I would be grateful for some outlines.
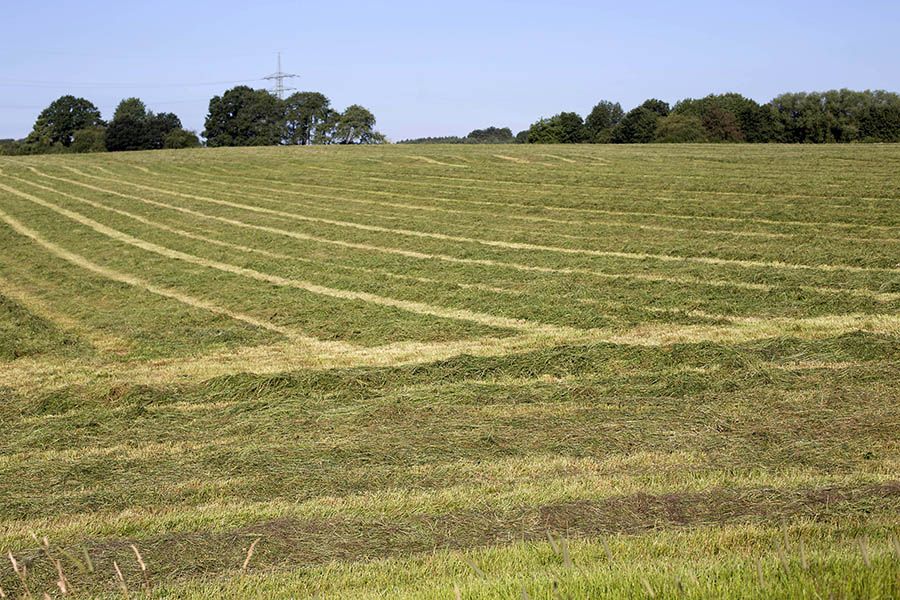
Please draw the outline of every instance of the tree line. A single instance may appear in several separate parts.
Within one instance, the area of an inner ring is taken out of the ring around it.
[[[731,142],[774,143],[900,142],[900,94],[882,91],[853,91],[844,89],[824,92],[782,94],[764,105],[736,93],[712,94],[700,99],[684,99],[671,106],[660,99],[649,99],[626,113],[620,103],[604,100],[598,102],[585,118],[574,112],[563,112],[548,118],[542,118],[514,136],[508,128],[491,127],[474,131],[467,136],[430,137],[406,140],[399,143],[648,143],[652,142],[671,143]]]
[[[22,140],[6,142],[0,148],[6,154],[74,153],[195,147],[201,145],[196,133],[185,130],[178,116],[173,113],[155,113],[147,109],[143,101],[134,97],[121,100],[109,122],[104,121],[98,108],[88,100],[70,95],[65,95],[55,100],[39,114],[30,134]]]
[[[444,143],[467,144],[504,143],[663,143],[696,142],[801,143],[900,142],[900,95],[885,91],[841,91],[785,93],[762,105],[737,93],[712,94],[703,98],[679,100],[673,107],[660,99],[649,99],[626,113],[619,102],[599,101],[585,118],[574,112],[563,112],[548,118],[542,118],[514,136],[509,128],[490,127],[472,131],[466,136],[431,137],[405,140],[400,143]],[[375,129],[376,120],[371,111],[355,103],[342,111],[335,110],[326,96],[318,92],[298,92],[282,100],[266,91],[239,85],[210,100],[203,136],[208,147],[236,146],[385,143],[385,137]],[[185,129],[174,113],[152,113],[138,97],[122,100],[109,123],[104,122],[97,107],[86,99],[67,95],[53,101],[38,117],[30,134],[23,140],[0,140],[0,154],[139,150],[194,147],[202,145],[198,135]]]
[[[376,119],[372,112],[357,103],[340,112],[332,108],[330,101],[324,94],[317,92],[299,92],[281,100],[264,90],[255,90],[247,86],[239,86],[211,99],[203,134],[209,146],[307,145],[314,144],[369,144],[386,142],[386,137],[375,129]]]
[[[464,137],[455,136],[433,137],[428,137],[402,140],[397,143],[404,144],[482,144],[513,143],[517,140],[509,127],[499,128],[494,126],[483,129],[478,129],[474,130]]]
[[[367,108],[354,104],[340,112],[332,108],[329,98],[318,92],[298,92],[283,100],[264,90],[256,90],[246,86],[238,86],[210,99],[203,135],[206,145],[211,147],[240,146],[330,144],[365,144],[386,142],[385,136],[375,130],[376,118]],[[0,140],[0,154],[74,153],[188,148],[202,146],[201,140],[195,132],[184,129],[178,116],[173,113],[153,113],[139,97],[121,100],[109,122],[103,120],[99,109],[87,99],[66,95],[55,100],[39,114],[30,134],[22,140]]]

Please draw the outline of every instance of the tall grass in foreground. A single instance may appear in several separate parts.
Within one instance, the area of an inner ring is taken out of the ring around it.
[[[136,545],[129,544],[133,561],[113,562],[109,573],[96,570],[89,551],[52,547],[47,537],[39,538],[40,548],[7,554],[14,581],[4,575],[0,598],[99,597],[269,598],[274,597],[407,598],[548,599],[602,597],[633,598],[884,598],[896,598],[900,592],[900,541],[894,534],[873,539],[863,536],[852,539],[824,539],[816,529],[799,533],[786,527],[726,536],[712,532],[707,547],[696,545],[697,532],[669,532],[670,544],[644,536],[612,536],[595,540],[570,539],[547,530],[545,541],[517,542],[506,546],[454,551],[440,551],[425,555],[360,563],[333,563],[320,567],[297,566],[295,570],[275,570],[262,562],[250,568],[257,544],[266,545],[262,537],[250,542],[243,563],[215,577],[190,579],[172,585],[165,572],[153,572]],[[692,543],[696,555],[685,554]]]

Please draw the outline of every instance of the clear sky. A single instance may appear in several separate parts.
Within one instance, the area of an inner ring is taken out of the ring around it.
[[[356,102],[373,110],[380,129],[393,140],[416,136],[461,134],[487,125],[510,126],[515,133],[540,117],[566,110],[586,114],[599,99],[619,100],[627,110],[650,96],[670,101],[735,90],[763,102],[781,92],[847,88],[900,90],[900,1],[681,1],[677,2],[557,0],[552,2],[487,0],[363,2],[194,0],[139,2],[134,0],[30,1],[7,0],[0,15],[0,138],[25,136],[42,108],[59,95],[70,93],[91,99],[108,119],[121,98],[139,95],[152,110],[176,112],[187,127],[201,132],[209,98],[242,81],[260,88],[270,83],[254,80],[274,72],[277,50],[283,51],[284,70],[302,75],[292,86],[324,92],[338,110]]]

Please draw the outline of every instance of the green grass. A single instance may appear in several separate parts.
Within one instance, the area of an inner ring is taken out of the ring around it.
[[[429,147],[233,149],[0,159],[0,551],[14,555],[21,573],[0,562],[0,588],[15,597],[59,595],[57,559],[76,597],[148,596],[153,597],[506,598],[652,597],[892,598],[900,595],[900,410],[897,403],[900,330],[900,147],[687,146],[672,147]],[[149,569],[142,573],[132,543]]]

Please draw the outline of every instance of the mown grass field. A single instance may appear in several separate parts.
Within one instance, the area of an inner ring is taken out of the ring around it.
[[[524,147],[420,146],[236,149],[0,159],[0,587],[11,597],[59,597],[57,560],[71,595],[180,597],[479,598],[680,597],[897,598],[900,583],[900,146],[722,146]]]

